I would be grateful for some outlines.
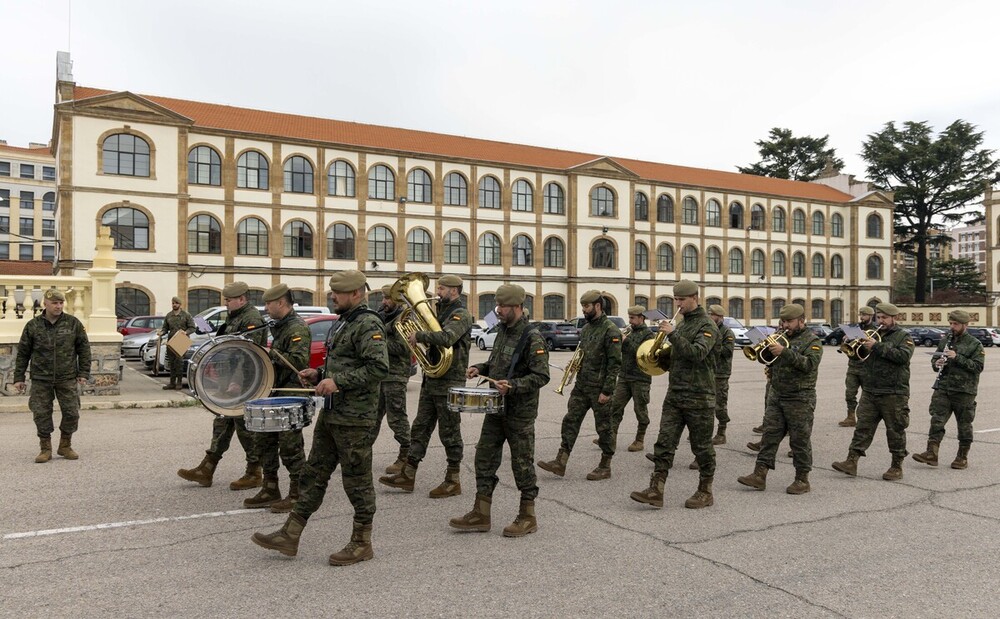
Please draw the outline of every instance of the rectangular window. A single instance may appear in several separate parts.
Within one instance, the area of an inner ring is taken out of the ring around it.
[[[33,245],[29,244],[20,244],[19,249],[19,260],[33,260],[34,255],[34,251]]]
[[[0,161],[0,176],[9,177],[11,172],[11,166],[10,162],[4,161]]]
[[[42,222],[42,236],[54,238],[55,236],[55,220],[43,219]]]
[[[5,243],[0,243],[0,259],[6,260],[10,258],[9,249],[9,243],[3,242]]]
[[[55,181],[55,168],[51,166],[43,166],[42,171],[42,180],[49,181]]]
[[[20,191],[20,205],[21,209],[32,210],[34,209],[34,192],[26,191]]]
[[[0,208],[10,208],[10,191],[7,189],[0,189]]]
[[[34,165],[26,164],[20,164],[20,178],[25,179],[34,179],[35,173],[35,169]]]
[[[751,319],[765,319],[765,303],[764,299],[751,299]]]
[[[10,221],[9,216],[0,216],[0,233],[9,233],[10,229]]]
[[[562,296],[554,295],[548,295],[544,297],[543,304],[544,320],[565,320],[564,298]]]
[[[33,217],[21,217],[20,220],[19,230],[19,234],[26,236],[33,236],[34,232],[34,221]]]
[[[43,245],[42,250],[42,259],[48,261],[54,261],[55,257],[55,246],[51,245]]]

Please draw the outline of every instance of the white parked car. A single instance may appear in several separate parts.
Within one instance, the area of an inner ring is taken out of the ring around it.
[[[133,359],[140,359],[145,346],[150,342],[154,343],[157,336],[157,331],[151,331],[149,332],[139,333],[125,336],[122,341],[121,350],[122,357]]]
[[[499,324],[498,324],[477,336],[475,340],[477,347],[481,350],[491,350],[494,344],[499,328]]]
[[[746,336],[747,329],[738,319],[726,316],[723,321],[723,325],[729,328],[733,331],[735,338],[735,345],[738,347],[751,344],[749,340]]]
[[[1000,328],[988,327],[987,326],[987,330],[990,334],[992,338],[994,346],[1000,346]]]

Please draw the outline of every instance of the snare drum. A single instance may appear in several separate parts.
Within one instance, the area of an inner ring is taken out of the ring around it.
[[[447,409],[452,412],[467,413],[502,414],[504,406],[504,399],[496,389],[484,388],[456,388],[449,388]]]
[[[318,398],[321,407],[323,398],[287,397],[277,397],[252,400],[244,404],[244,418],[247,430],[258,432],[275,432],[299,430],[310,425],[317,406],[316,402]]]
[[[205,343],[193,354],[187,369],[188,386],[207,409],[218,415],[238,417],[244,414],[244,404],[249,401],[262,398],[271,392],[274,379],[274,369],[267,350],[239,335],[228,335],[215,338]]]

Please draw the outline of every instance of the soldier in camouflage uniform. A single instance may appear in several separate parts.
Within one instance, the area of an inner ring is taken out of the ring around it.
[[[713,349],[713,356],[715,368],[716,390],[716,405],[715,416],[718,423],[717,432],[713,439],[713,445],[726,444],[726,429],[730,419],[728,415],[729,381],[732,371],[732,362],[735,345],[735,335],[731,329],[724,324],[725,311],[721,305],[712,305],[709,309],[709,315],[719,330],[719,342]]]
[[[817,336],[805,326],[804,308],[796,303],[782,307],[779,315],[788,347],[776,342],[769,346],[770,354],[776,358],[770,367],[773,378],[768,395],[761,446],[753,473],[738,478],[739,483],[760,490],[765,490],[768,470],[775,468],[775,455],[782,440],[788,434],[795,468],[795,480],[785,491],[790,494],[803,494],[810,491],[808,474],[812,466],[811,434],[816,404],[816,381],[823,352],[822,345]]]
[[[926,453],[912,455],[916,461],[937,467],[939,446],[945,434],[945,426],[951,415],[955,415],[958,431],[959,447],[955,460],[950,464],[953,469],[967,469],[968,452],[973,441],[973,423],[976,411],[976,396],[978,391],[979,377],[984,368],[985,353],[981,342],[967,332],[967,326],[971,318],[968,312],[961,310],[949,312],[950,333],[940,341],[936,353],[932,358],[931,367],[939,375],[933,386],[933,393],[929,409],[931,420]]]
[[[538,462],[541,468],[557,475],[564,476],[567,462],[588,410],[593,409],[602,457],[597,467],[587,475],[587,480],[601,480],[610,478],[615,436],[611,404],[622,362],[621,331],[603,312],[610,302],[597,290],[589,290],[581,296],[580,301],[587,323],[582,329],[577,353],[583,356],[568,403],[568,410],[562,421],[561,434],[561,446],[554,460]]]
[[[309,518],[322,504],[330,477],[339,464],[341,468],[343,487],[354,509],[353,530],[350,542],[340,551],[329,556],[330,565],[349,565],[373,558],[371,537],[376,501],[372,478],[372,447],[371,436],[377,414],[378,384],[388,373],[388,363],[383,322],[377,313],[369,309],[365,301],[366,276],[357,270],[344,270],[331,276],[330,283],[335,309],[341,316],[327,340],[327,357],[322,374],[314,369],[303,370],[298,375],[309,384],[316,383],[316,394],[326,396],[326,405],[316,421],[309,458],[300,474],[300,496],[286,522],[279,530],[269,534],[256,533],[251,537],[254,543],[289,556],[296,556],[301,534]]]
[[[645,433],[650,422],[648,414],[648,405],[650,397],[651,377],[640,369],[636,362],[636,354],[640,345],[644,342],[654,337],[651,330],[647,327],[645,315],[646,308],[642,306],[631,306],[627,311],[631,331],[622,342],[622,363],[612,401],[612,412],[613,438],[611,442],[612,447],[616,449],[618,430],[623,419],[625,406],[631,399],[638,424],[635,440],[626,448],[631,452],[643,451]],[[599,437],[595,442],[599,443]]]
[[[856,426],[857,395],[860,388],[864,365],[863,361],[855,355],[849,357],[847,373],[845,379],[845,397],[847,408],[847,416],[837,424],[842,427],[852,427]],[[859,311],[859,321],[857,326],[864,331],[873,329],[874,310],[870,307],[864,306]]]
[[[193,469],[181,469],[176,473],[183,479],[197,483],[204,487],[211,487],[213,480],[214,472],[218,463],[229,448],[234,432],[246,454],[246,472],[242,477],[230,483],[230,489],[235,491],[260,487],[262,482],[260,460],[254,445],[254,435],[246,429],[244,417],[229,417],[219,415],[214,419],[212,441],[201,463]],[[228,312],[226,322],[216,331],[216,336],[229,335],[244,333],[256,344],[264,346],[267,339],[267,330],[260,312],[253,306],[249,305],[247,294],[249,287],[245,282],[234,282],[224,286],[223,295]]]
[[[49,289],[43,295],[44,311],[25,325],[18,344],[13,377],[13,388],[23,392],[30,363],[31,385],[29,402],[40,443],[40,452],[35,459],[36,464],[51,460],[51,435],[54,430],[53,419],[53,400],[58,398],[61,414],[60,430],[61,436],[57,454],[71,460],[79,459],[71,444],[71,436],[78,429],[80,404],[78,387],[90,380],[91,354],[89,341],[82,323],[75,317],[63,312],[65,296],[57,289]]]
[[[534,424],[537,416],[540,388],[549,383],[548,354],[544,340],[535,328],[530,327],[522,308],[526,293],[521,286],[506,284],[496,290],[497,312],[501,325],[488,361],[468,368],[466,378],[489,377],[497,381],[491,384],[505,399],[502,413],[485,415],[475,458],[477,494],[472,511],[462,517],[450,519],[450,526],[463,531],[489,531],[491,527],[491,499],[499,480],[496,473],[503,459],[503,443],[507,441],[511,454],[511,465],[517,487],[521,492],[519,513],[511,525],[504,528],[503,535],[507,537],[520,537],[537,531],[534,503],[538,490],[533,461],[535,436]]]
[[[864,373],[862,377],[862,394],[857,411],[857,422],[846,461],[832,463],[833,468],[851,476],[856,476],[858,460],[872,443],[879,421],[884,421],[888,446],[892,456],[891,466],[882,476],[884,480],[891,481],[902,479],[902,464],[907,454],[905,431],[909,424],[909,397],[910,361],[914,351],[914,343],[908,332],[896,325],[895,318],[900,311],[891,303],[881,303],[876,306],[876,317],[879,327],[880,343],[868,338],[862,344],[869,355],[864,362]]]
[[[158,334],[161,338],[165,336],[167,341],[180,331],[190,334],[196,330],[196,326],[191,315],[181,308],[181,298],[174,296],[171,301],[172,305],[172,311],[167,313],[164,319],[162,327]],[[164,390],[174,389],[179,390],[183,388],[183,357],[176,354],[168,347],[166,352],[170,371],[170,379],[169,384],[164,386]],[[153,363],[159,363],[158,359]]]
[[[413,492],[417,467],[424,457],[435,425],[439,425],[439,437],[445,448],[447,467],[444,481],[429,493],[430,498],[442,498],[461,495],[460,466],[463,455],[463,442],[460,425],[460,413],[447,410],[449,388],[464,386],[471,342],[469,335],[473,321],[472,316],[461,302],[462,279],[456,275],[446,275],[438,278],[436,291],[439,298],[435,316],[442,330],[434,332],[420,331],[409,336],[411,346],[421,344],[432,347],[430,362],[437,362],[435,347],[451,348],[453,352],[452,362],[445,374],[438,378],[423,376],[416,417],[411,428],[411,441],[406,463],[398,473],[381,477],[378,482],[390,487]]]
[[[386,334],[386,344],[389,357],[389,374],[381,383],[378,407],[378,415],[372,438],[373,445],[379,433],[383,418],[388,418],[388,423],[399,446],[399,453],[396,461],[385,469],[385,474],[395,474],[400,472],[405,464],[410,444],[410,428],[406,411],[407,385],[410,377],[411,359],[411,352],[403,338],[394,327],[402,309],[390,296],[391,285],[382,286],[382,302],[379,313],[384,322]]]
[[[254,434],[255,447],[263,469],[262,489],[255,496],[244,500],[243,505],[247,508],[269,507],[273,513],[286,513],[291,511],[299,494],[299,474],[305,460],[304,443],[301,429],[280,432],[259,432]],[[311,336],[309,327],[293,309],[293,300],[288,285],[279,284],[265,291],[262,298],[267,314],[273,322],[268,325],[273,338],[269,352],[272,360],[275,388],[300,388],[302,384],[297,374],[276,356],[280,354],[296,371],[309,368]],[[289,474],[290,482],[288,496],[283,500],[278,483],[279,456]],[[288,392],[273,392],[272,397],[288,396]]]
[[[697,491],[684,503],[686,508],[703,508],[713,505],[712,485],[715,469],[715,453],[712,441],[715,407],[715,383],[712,350],[720,338],[718,329],[698,302],[698,286],[689,280],[680,280],[673,288],[675,303],[684,318],[676,328],[668,321],[661,322],[659,330],[666,335],[670,345],[670,358],[668,390],[662,406],[660,431],[654,449],[655,469],[648,488],[630,493],[633,500],[658,508],[662,507],[665,482],[684,428],[688,429],[691,446],[700,468],[700,477]]]

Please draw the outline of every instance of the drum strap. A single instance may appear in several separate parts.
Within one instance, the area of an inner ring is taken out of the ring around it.
[[[507,380],[509,380],[513,377],[516,365],[520,359],[531,333],[535,331],[534,327],[529,326],[524,331],[521,336],[515,349],[507,375]]]

